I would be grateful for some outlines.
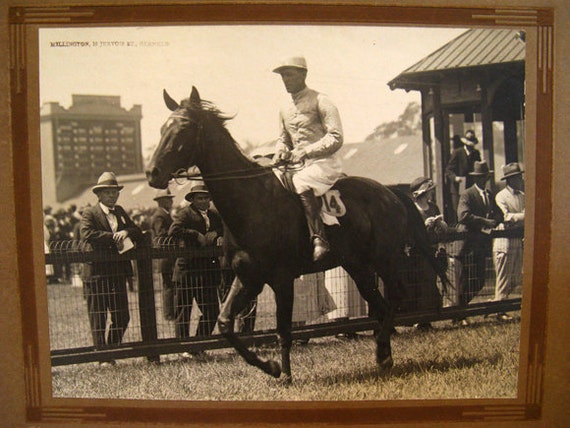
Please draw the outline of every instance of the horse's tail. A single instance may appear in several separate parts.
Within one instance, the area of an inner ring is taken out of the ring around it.
[[[405,207],[408,215],[408,233],[409,245],[419,251],[427,260],[441,281],[444,292],[447,291],[447,286],[451,284],[447,276],[447,266],[438,261],[431,243],[423,220],[417,208],[409,196],[400,190],[394,187],[389,188],[395,194]]]

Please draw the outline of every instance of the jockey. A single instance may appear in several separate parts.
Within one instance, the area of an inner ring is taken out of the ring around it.
[[[329,250],[323,223],[320,217],[320,208],[316,198],[328,191],[342,174],[341,162],[337,152],[343,144],[343,132],[338,110],[327,96],[307,87],[305,81],[308,69],[305,58],[298,56],[285,59],[272,71],[280,74],[286,90],[291,96],[291,100],[280,109],[280,135],[277,141],[274,163],[302,163],[301,167],[293,172],[293,185],[302,202],[307,220],[314,250],[312,258],[316,261],[321,260]]]

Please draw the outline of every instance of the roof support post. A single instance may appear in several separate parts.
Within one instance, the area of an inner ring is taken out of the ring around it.
[[[434,167],[433,151],[430,126],[430,112],[427,106],[432,104],[427,99],[429,96],[428,92],[424,88],[421,92],[421,109],[422,131],[422,140],[423,166],[424,176],[432,178]]]
[[[448,192],[443,191],[446,187],[444,170],[448,159],[450,150],[449,145],[449,138],[445,139],[448,133],[445,129],[446,122],[442,109],[440,87],[438,85],[430,88],[429,93],[432,97],[434,125],[434,133],[435,141],[433,142],[435,155],[434,157],[435,165],[434,172],[435,180],[438,185],[436,189],[436,204],[441,207],[447,219],[449,215],[447,207],[450,203]]]
[[[480,84],[481,92],[481,107],[482,135],[482,140],[483,157],[488,163],[490,169],[494,170],[494,149],[493,126],[493,112],[491,100],[489,100],[488,93],[488,88],[489,82],[485,73],[482,77]],[[492,174],[491,185],[494,187],[495,180],[494,173]]]

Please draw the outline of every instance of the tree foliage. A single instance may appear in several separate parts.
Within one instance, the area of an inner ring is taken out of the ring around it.
[[[421,106],[416,102],[410,102],[406,107],[404,111],[395,121],[385,122],[376,127],[372,134],[366,137],[366,141],[376,140],[378,141],[385,139],[402,136],[407,136],[420,134],[422,129],[421,116]]]

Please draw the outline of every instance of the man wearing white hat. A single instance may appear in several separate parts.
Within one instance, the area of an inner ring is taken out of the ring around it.
[[[275,163],[285,162],[302,164],[293,173],[293,185],[303,204],[312,242],[314,247],[313,259],[317,261],[323,258],[330,249],[327,241],[316,197],[320,196],[330,189],[342,173],[342,165],[337,153],[343,143],[343,132],[339,112],[328,96],[307,87],[305,82],[308,70],[305,58],[301,56],[285,58],[273,71],[281,75],[286,90],[291,96],[291,100],[280,109],[280,124],[281,132],[276,145]]]
[[[153,241],[158,245],[162,244],[165,239],[168,235],[168,231],[173,221],[172,219],[171,212],[174,197],[168,188],[158,190],[154,198],[158,206],[155,209],[151,217],[151,230]],[[172,277],[173,263],[171,259],[165,258],[158,260],[158,270],[161,274],[162,278],[162,303],[163,315],[166,320],[174,320],[175,315],[174,302],[174,289],[172,281]]]
[[[102,348],[106,345],[119,345],[127,328],[130,319],[126,286],[127,277],[134,276],[130,260],[114,261],[105,260],[101,262],[93,261],[85,264],[83,274],[87,292],[87,303],[94,344],[96,348]],[[80,234],[81,240],[90,244],[95,252],[100,251],[106,254],[122,252],[126,245],[138,240],[142,237],[142,233],[121,206],[116,205],[120,192],[123,187],[118,184],[115,174],[111,172],[104,172],[99,178],[97,184],[91,189],[97,196],[98,204],[84,209],[80,223]],[[107,311],[110,315],[111,321],[107,339],[105,336],[107,320]],[[102,361],[102,363],[115,363],[112,361]]]
[[[523,237],[509,237],[495,238],[493,242],[493,250],[496,273],[495,300],[498,301],[506,299],[516,286],[522,283]],[[525,210],[525,203],[524,184],[522,176],[523,172],[518,162],[512,162],[502,167],[503,175],[501,179],[506,181],[506,187],[498,192],[495,198],[497,205],[502,212],[504,219],[497,229],[503,230],[522,231],[524,226]],[[504,312],[497,315],[499,320],[507,321],[513,318]]]
[[[207,249],[218,245],[223,234],[223,226],[221,218],[218,213],[210,208],[211,198],[209,191],[203,183],[198,183],[193,186],[185,198],[190,204],[182,209],[177,213],[169,230],[169,236],[179,239],[180,245],[192,252],[198,251],[199,253],[177,259],[174,267],[173,280],[175,285],[176,313],[175,333],[177,338],[190,337],[190,327],[192,303],[194,298],[202,314],[197,331],[197,336],[207,336],[211,335],[216,323],[219,312],[217,289],[221,282],[221,271],[219,259],[214,253],[208,254]]]

